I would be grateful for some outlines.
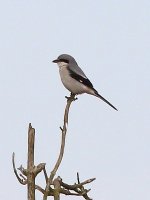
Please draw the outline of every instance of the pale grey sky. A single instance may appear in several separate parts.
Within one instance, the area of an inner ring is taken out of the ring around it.
[[[50,172],[58,154],[60,142],[60,135],[59,126],[62,125],[64,108],[66,103],[64,96],[70,93],[61,85],[57,66],[50,62],[60,54],[67,53],[75,57],[81,67],[99,92],[119,109],[118,113],[97,98],[89,95],[83,95],[72,105],[69,120],[69,126],[64,159],[58,172],[65,182],[74,183],[77,171],[79,172],[82,180],[96,176],[96,181],[86,188],[92,188],[90,195],[93,199],[102,200],[150,200],[150,104],[150,0],[131,0],[121,1],[117,0],[93,1],[88,0],[76,1],[59,0],[31,1],[6,0],[0,2],[0,102],[1,142],[0,146],[1,158],[1,184],[0,199],[6,200],[15,199],[26,200],[26,188],[18,183],[13,173],[11,161],[11,155],[14,150],[16,154],[16,163],[18,167],[22,164],[26,167],[27,135],[29,121],[36,130],[36,154],[35,158],[36,164],[40,162],[46,162],[48,171]],[[45,185],[42,176],[37,179],[38,184]],[[78,197],[63,197],[61,199],[83,199]],[[42,199],[41,195],[37,192],[37,200]]]

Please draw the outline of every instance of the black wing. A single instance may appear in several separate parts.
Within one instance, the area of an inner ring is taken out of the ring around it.
[[[93,86],[89,79],[87,78],[85,78],[80,75],[79,75],[70,69],[68,68],[70,75],[70,76],[79,82],[91,88],[93,88]]]

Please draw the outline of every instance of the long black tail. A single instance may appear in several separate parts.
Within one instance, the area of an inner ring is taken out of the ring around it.
[[[98,97],[110,106],[117,111],[118,111],[116,107],[115,107],[108,101],[103,97],[94,89],[95,95],[96,96]]]

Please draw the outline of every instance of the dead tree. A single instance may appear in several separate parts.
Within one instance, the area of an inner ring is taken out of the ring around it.
[[[64,153],[66,134],[67,133],[68,119],[69,110],[72,102],[76,100],[75,95],[71,94],[70,97],[65,97],[67,98],[67,102],[64,114],[64,120],[63,127],[59,127],[62,133],[60,150],[58,158],[49,176],[47,174],[45,167],[46,163],[41,163],[36,166],[34,164],[34,150],[35,134],[35,130],[29,123],[28,134],[28,154],[27,165],[27,169],[25,169],[22,165],[17,169],[16,170],[15,161],[15,153],[13,153],[12,158],[13,169],[17,179],[23,185],[27,185],[28,200],[35,200],[35,190],[36,190],[40,191],[43,195],[43,200],[47,200],[48,195],[49,196],[53,196],[54,200],[59,200],[60,198],[60,194],[69,195],[79,196],[83,196],[83,198],[87,200],[91,200],[91,199],[88,195],[88,191],[89,193],[90,189],[85,189],[84,185],[90,183],[96,179],[94,178],[93,178],[80,182],[79,175],[79,173],[77,173],[77,183],[71,185],[64,182],[63,183],[63,179],[59,176],[55,178],[56,173],[61,163]],[[40,186],[35,183],[36,176],[40,173],[42,172],[43,171],[45,179],[46,185],[44,189]],[[19,170],[20,174],[17,174]]]

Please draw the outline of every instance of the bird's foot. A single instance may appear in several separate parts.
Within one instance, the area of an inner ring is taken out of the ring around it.
[[[69,97],[65,96],[66,99],[69,100],[74,101],[78,99],[78,98],[74,96],[77,94],[70,93],[70,96]]]

